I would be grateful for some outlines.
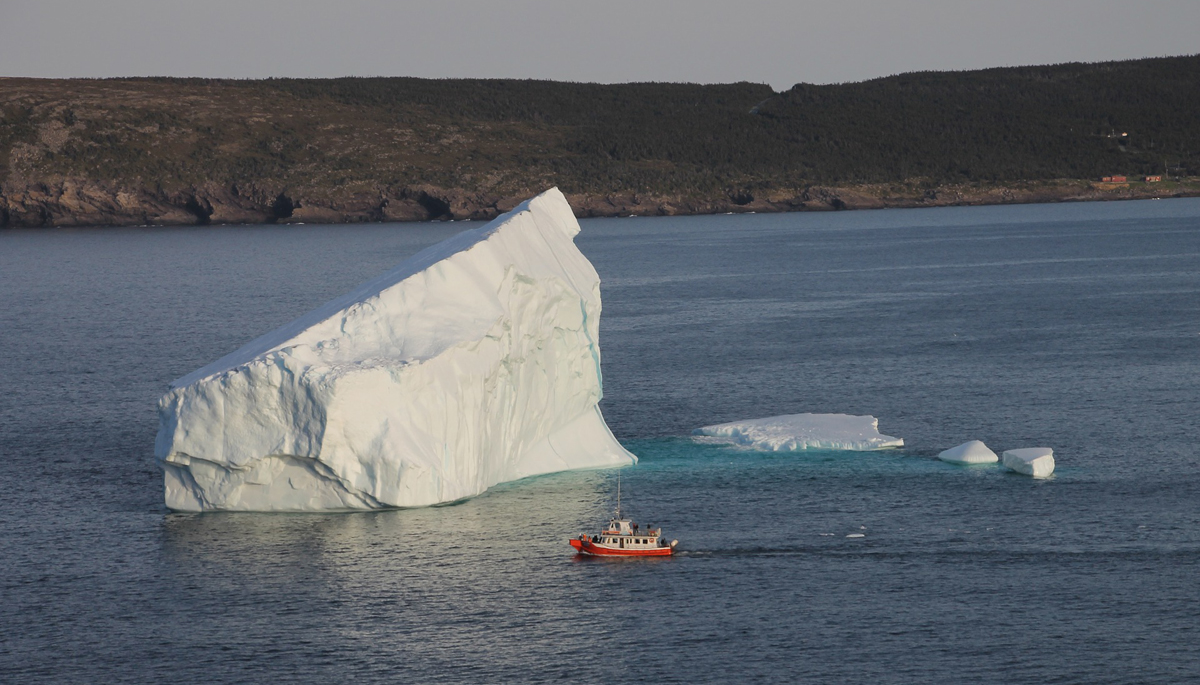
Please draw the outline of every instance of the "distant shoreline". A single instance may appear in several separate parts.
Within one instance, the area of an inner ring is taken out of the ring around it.
[[[168,193],[152,188],[127,190],[90,182],[67,182],[50,186],[43,184],[0,194],[0,228],[170,226],[188,225],[401,222],[452,220],[489,220],[513,208],[524,196],[497,197],[454,189],[423,188],[379,189],[372,193],[311,200],[305,195],[281,193],[263,202],[264,194],[235,187],[206,186]],[[566,195],[578,217],[673,216],[844,210],[1132,200],[1200,196],[1200,177],[1152,182],[1136,181],[1111,183],[1076,180],[1032,181],[1020,183],[940,185],[919,184],[867,184],[847,186],[824,186],[748,192],[734,198],[623,193]]]
[[[903,74],[864,82],[821,86],[802,83],[780,93],[763,84],[593,84],[522,80],[378,78],[229,80],[164,78],[66,79],[0,78],[0,227],[372,222],[491,219],[552,186],[562,190],[579,216],[686,215],[1135,199],[1200,195],[1200,55],[1100,63]]]

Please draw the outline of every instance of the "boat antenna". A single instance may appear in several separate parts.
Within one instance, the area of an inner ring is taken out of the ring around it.
[[[620,513],[621,507],[620,508],[621,490],[621,471],[619,468],[618,473],[618,492],[616,513],[616,517],[619,521],[621,517]]]

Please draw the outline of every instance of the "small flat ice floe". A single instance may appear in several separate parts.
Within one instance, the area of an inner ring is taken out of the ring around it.
[[[1008,450],[1003,452],[1003,465],[1012,471],[1037,478],[1042,478],[1050,476],[1056,468],[1052,449],[1043,447]]]
[[[967,465],[993,463],[999,461],[999,457],[980,440],[972,440],[953,448],[948,449],[938,454],[936,458],[949,463]]]
[[[838,414],[817,414],[805,413],[746,420],[707,426],[695,430],[694,434],[718,438],[731,443],[764,451],[792,451],[814,449],[869,451],[903,446],[903,439],[880,434],[878,430],[878,421],[875,417]]]

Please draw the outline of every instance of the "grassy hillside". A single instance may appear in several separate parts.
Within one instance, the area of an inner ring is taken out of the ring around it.
[[[908,74],[852,84],[817,86],[802,84],[780,94],[763,85],[628,84],[606,85],[535,81],[384,78],[233,80],[173,79],[52,80],[0,79],[0,224],[277,219],[308,207],[316,218],[352,220],[495,214],[519,198],[554,184],[578,197],[620,196],[626,205],[644,195],[681,211],[717,210],[769,197],[801,208],[817,186],[893,185],[900,194],[955,184],[985,187],[1116,174],[1195,176],[1200,167],[1200,56],[1109,63]]]

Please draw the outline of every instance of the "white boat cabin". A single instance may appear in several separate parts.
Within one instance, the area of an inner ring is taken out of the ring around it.
[[[660,541],[661,529],[641,529],[639,525],[627,519],[617,519],[613,518],[600,534],[592,537],[591,542],[596,545],[624,549],[651,549],[666,546],[665,542]]]

